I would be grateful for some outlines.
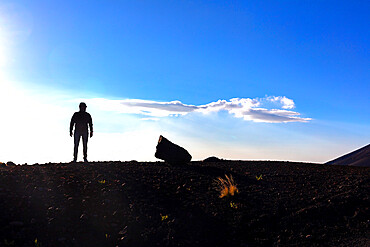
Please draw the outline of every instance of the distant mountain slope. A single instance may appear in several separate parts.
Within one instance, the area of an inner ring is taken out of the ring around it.
[[[335,159],[324,164],[334,165],[338,165],[357,166],[365,166],[370,167],[370,144],[368,144],[368,145],[361,148],[345,155]]]

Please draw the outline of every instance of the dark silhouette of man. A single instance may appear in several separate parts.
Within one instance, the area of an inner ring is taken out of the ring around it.
[[[75,126],[74,135],[74,157],[73,162],[77,161],[78,148],[81,137],[82,137],[83,143],[83,148],[84,162],[88,162],[87,157],[87,153],[88,131],[88,125],[90,129],[90,139],[93,135],[93,127],[91,115],[86,112],[87,105],[83,102],[81,102],[79,106],[80,110],[79,112],[75,112],[72,117],[70,124],[70,136],[72,137],[73,126]]]

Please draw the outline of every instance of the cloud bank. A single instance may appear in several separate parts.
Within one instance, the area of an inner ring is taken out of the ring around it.
[[[159,102],[155,101],[135,99],[113,100],[99,98],[84,100],[90,104],[93,104],[100,109],[110,111],[116,111],[121,113],[136,114],[143,115],[147,119],[162,117],[185,115],[196,112],[204,114],[208,114],[212,112],[216,112],[225,111],[237,118],[241,118],[247,121],[274,123],[299,122],[306,122],[312,119],[300,117],[300,113],[291,110],[295,107],[294,101],[284,96],[269,96],[262,98],[233,98],[229,100],[220,100],[203,105],[191,105],[185,104],[180,101]]]

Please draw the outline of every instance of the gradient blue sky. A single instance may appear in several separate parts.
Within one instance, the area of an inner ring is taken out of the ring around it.
[[[96,136],[90,140],[90,158],[97,160],[118,159],[155,160],[154,153],[157,137],[162,134],[188,149],[195,159],[202,159],[212,155],[234,159],[269,159],[324,162],[369,143],[370,136],[369,63],[369,1],[125,1],[5,1],[0,2],[0,87],[2,97],[0,113],[4,119],[16,119],[24,124],[0,123],[0,134],[7,144],[0,145],[0,161],[31,162],[62,161],[71,159],[72,140],[68,137],[68,123],[80,100],[86,101],[95,124]],[[223,107],[213,107],[219,99]],[[28,118],[22,117],[22,112],[28,112]],[[232,103],[233,97],[240,100]]]

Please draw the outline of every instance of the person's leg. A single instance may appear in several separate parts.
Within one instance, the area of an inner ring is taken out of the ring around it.
[[[76,161],[77,160],[78,150],[80,138],[81,137],[80,133],[76,133],[75,131],[74,136],[74,161]]]
[[[83,149],[84,161],[87,161],[87,148],[88,136],[88,132],[84,133],[83,133],[82,137],[83,143]]]

